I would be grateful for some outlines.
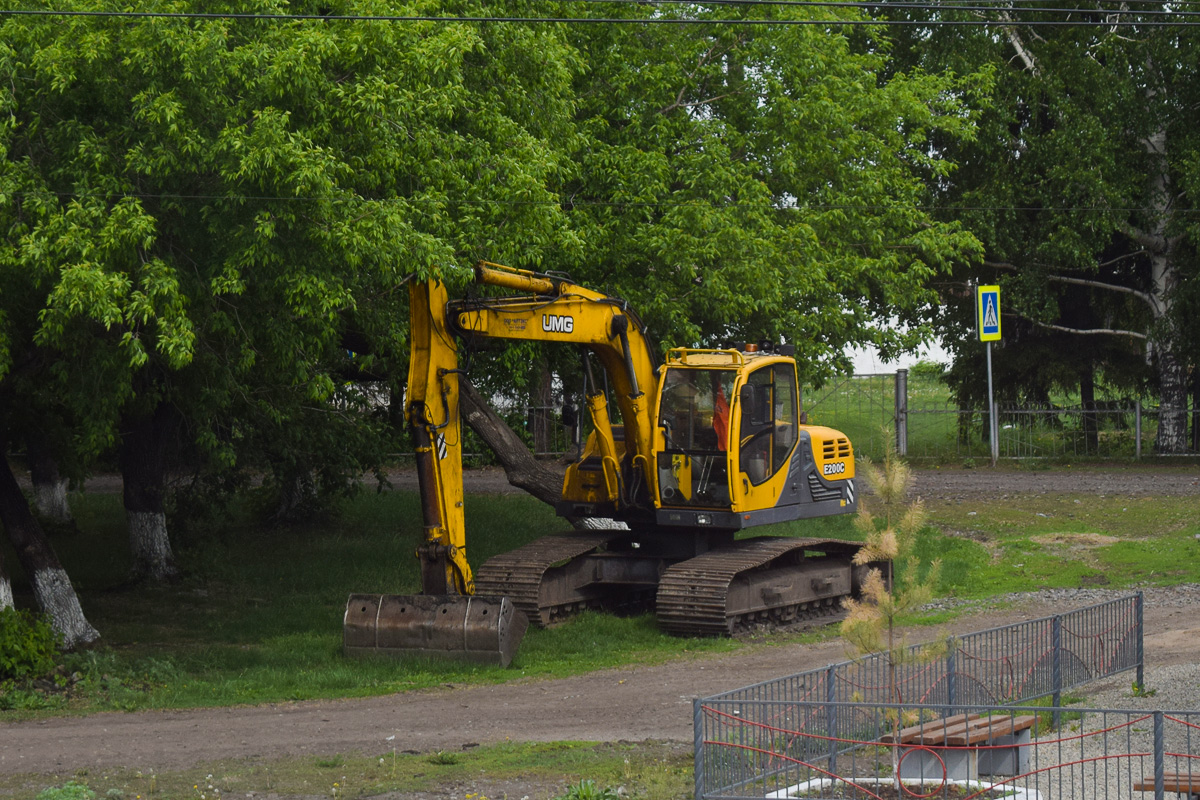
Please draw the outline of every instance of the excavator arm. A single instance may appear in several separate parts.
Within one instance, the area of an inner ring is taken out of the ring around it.
[[[639,505],[649,511],[656,492],[656,478],[653,463],[653,399],[657,396],[658,373],[651,347],[639,318],[621,301],[565,280],[483,262],[476,266],[476,283],[516,290],[522,294],[451,301],[448,306],[456,332],[465,337],[542,341],[582,346],[597,358],[609,381],[623,420],[624,453],[618,453],[604,393],[594,379],[588,401],[604,472],[604,503],[617,513]]]
[[[507,666],[514,657],[529,622],[506,597],[475,596],[475,584],[466,554],[462,474],[462,433],[459,406],[459,375],[456,343],[447,326],[447,291],[439,281],[410,284],[410,361],[406,395],[406,417],[414,444],[424,530],[423,542],[416,550],[421,570],[421,595],[353,594],[348,598],[343,627],[344,651],[347,655],[436,656]]]
[[[459,410],[459,378],[456,343],[446,326],[445,309],[449,298],[441,282],[410,283],[411,347],[406,396],[406,418],[413,441],[424,523],[424,542],[418,550],[422,574],[422,593],[429,595],[454,594],[469,595],[474,593],[474,584],[466,553],[462,474],[462,434]]]

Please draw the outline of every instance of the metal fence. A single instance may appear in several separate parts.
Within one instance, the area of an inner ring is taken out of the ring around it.
[[[911,375],[905,369],[895,373],[855,375],[804,393],[804,408],[810,421],[832,426],[848,433],[858,452],[877,457],[882,453],[884,430],[891,431],[903,456],[921,459],[990,459],[989,421],[986,409],[962,409],[950,400],[947,387],[935,376]],[[1080,459],[1136,459],[1152,453],[1160,412],[1151,398],[1101,397],[1087,404],[1000,405],[997,409],[999,457],[1010,459]],[[1196,434],[1200,433],[1200,408],[1187,412],[1192,426],[1191,455],[1200,455]]]
[[[895,765],[924,757],[926,764],[902,780],[901,798],[1026,798],[1030,800],[1113,800],[1129,798],[1161,799],[1173,790],[1173,776],[1196,774],[1195,788],[1200,789],[1200,711],[1147,711],[1074,708],[1063,712],[1057,724],[1052,713],[1042,706],[1006,706],[1005,714],[1034,716],[1035,721],[1027,739],[968,748],[883,746],[879,740],[892,730],[889,713],[922,714],[926,719],[964,710],[987,715],[993,707],[893,706],[842,703],[838,710],[859,720],[854,735],[831,734],[820,726],[826,705],[806,702],[784,706],[766,701],[744,703],[740,716],[731,717],[716,709],[709,710],[705,723],[712,743],[705,754],[710,784],[697,788],[696,797],[708,800],[751,798],[822,798],[826,800],[895,797],[883,791],[894,784]],[[948,777],[946,766],[966,763],[960,777]],[[842,747],[835,761],[828,756],[830,740]]]
[[[1138,686],[1143,681],[1143,600],[1139,594],[1063,614],[952,638],[931,649],[928,644],[912,650],[913,657],[895,666],[895,680],[890,680],[886,656],[878,655],[773,680],[695,701],[695,798],[762,798],[815,778],[838,779],[887,776],[891,769],[891,754],[879,741],[897,713],[938,716],[972,712],[985,713],[1000,708],[1013,714],[1013,704],[1044,700],[1050,705],[1037,707],[1036,714],[1047,714],[1048,730],[1061,730],[1078,712],[1061,709],[1062,692],[1101,678],[1136,669]]]

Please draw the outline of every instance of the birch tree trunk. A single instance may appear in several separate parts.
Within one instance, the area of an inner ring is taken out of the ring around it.
[[[1159,380],[1159,417],[1155,448],[1157,452],[1175,454],[1186,453],[1188,448],[1187,421],[1187,368],[1170,344],[1158,347],[1157,360]]]
[[[39,608],[49,617],[52,627],[61,636],[63,649],[70,650],[95,642],[101,635],[87,620],[68,576],[32,513],[29,503],[19,486],[4,451],[4,442],[0,438],[0,519],[25,573],[29,576]],[[11,585],[6,591],[11,605]]]
[[[122,431],[120,462],[123,480],[123,497],[130,539],[130,548],[133,559],[132,575],[134,579],[161,583],[178,581],[180,575],[170,543],[164,504],[168,466],[168,453],[175,434],[176,418],[169,405],[161,402],[152,415],[126,420]]]
[[[44,436],[41,431],[31,431],[25,438],[27,452],[35,505],[43,519],[61,525],[69,525],[74,522],[67,499],[68,481],[60,475],[57,463],[46,444]]]
[[[1155,445],[1156,452],[1174,454],[1187,453],[1187,365],[1178,352],[1176,329],[1173,313],[1173,296],[1179,280],[1178,268],[1175,262],[1178,239],[1172,236],[1169,227],[1172,216],[1172,190],[1167,158],[1168,142],[1166,131],[1160,129],[1145,140],[1144,145],[1155,167],[1148,176],[1150,199],[1155,212],[1153,229],[1136,237],[1150,253],[1152,309],[1156,323],[1154,340],[1159,380],[1159,422]]]
[[[2,561],[0,561],[0,610],[14,607],[13,595],[11,581],[4,570]]]

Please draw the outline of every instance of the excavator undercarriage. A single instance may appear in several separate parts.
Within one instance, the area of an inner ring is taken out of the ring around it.
[[[845,541],[770,537],[732,541],[695,556],[683,557],[656,541],[657,534],[615,530],[562,533],[542,538],[489,560],[475,573],[478,591],[506,597],[536,625],[545,628],[583,609],[601,609],[623,613],[654,611],[663,630],[681,636],[729,636],[758,627],[798,626],[811,622],[825,623],[841,614],[841,601],[856,589],[862,569],[850,563],[858,547]]]

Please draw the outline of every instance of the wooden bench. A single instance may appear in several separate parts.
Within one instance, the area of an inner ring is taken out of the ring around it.
[[[1036,716],[1020,716],[1002,715],[985,717],[979,714],[962,714],[928,721],[881,737],[883,744],[900,744],[900,778],[965,780],[977,778],[981,775],[1019,775],[1027,771],[1031,730],[1037,722]]]
[[[1176,793],[1189,796],[1191,800],[1200,800],[1200,775],[1194,776],[1189,773],[1163,772],[1163,791]],[[1155,779],[1151,776],[1134,784],[1135,791],[1155,792]]]

